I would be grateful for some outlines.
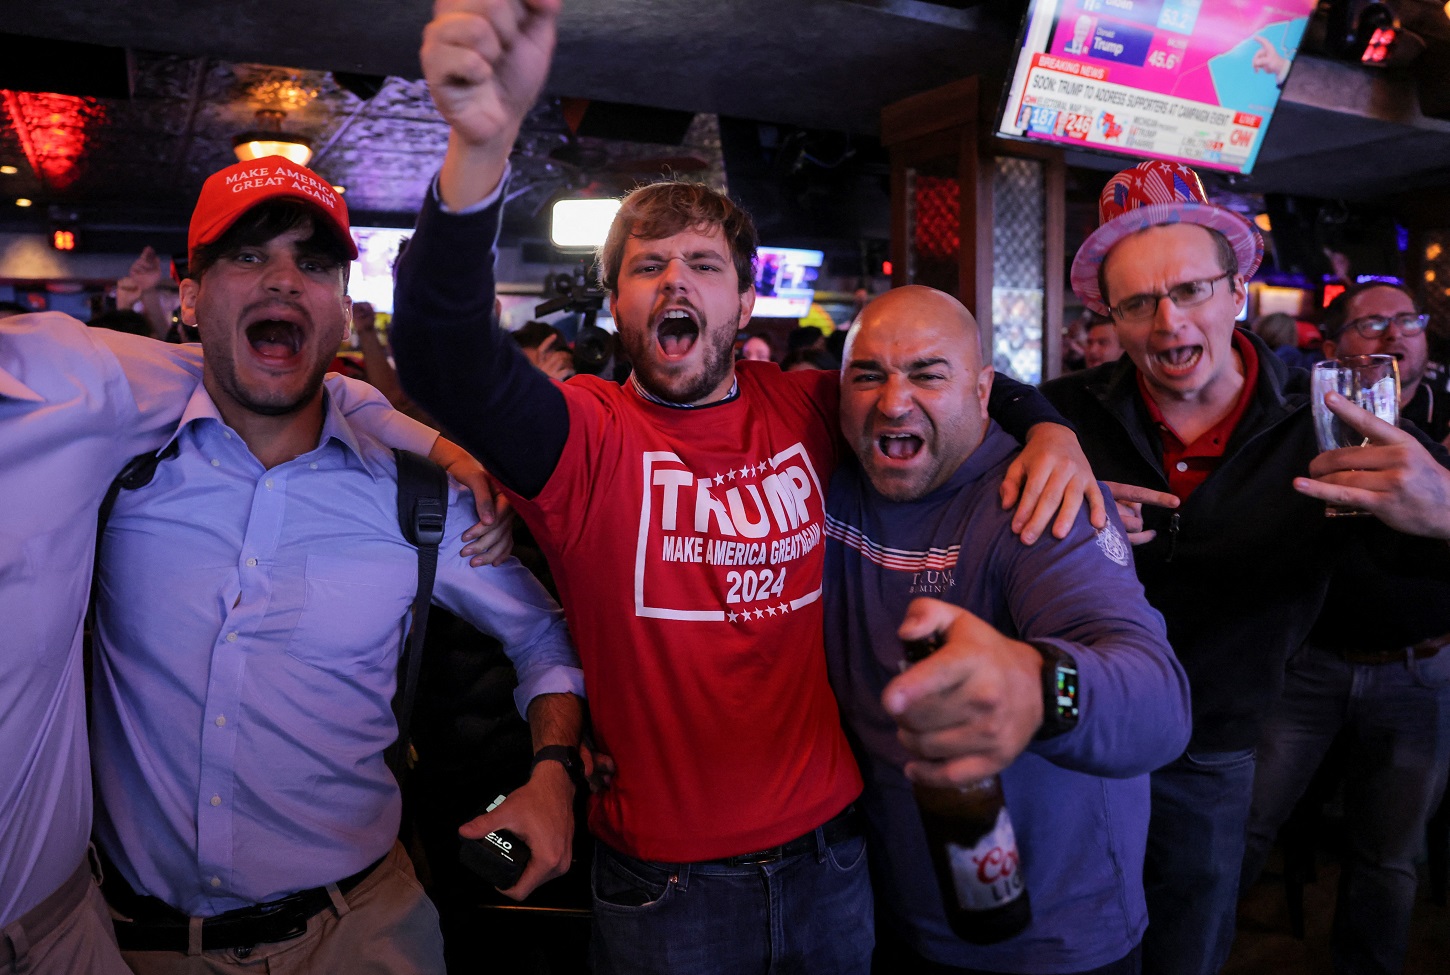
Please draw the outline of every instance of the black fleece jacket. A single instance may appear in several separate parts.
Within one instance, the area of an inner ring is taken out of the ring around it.
[[[1191,680],[1194,727],[1190,751],[1228,751],[1256,745],[1262,718],[1279,694],[1285,660],[1304,642],[1324,605],[1337,554],[1352,544],[1371,544],[1386,562],[1415,561],[1442,589],[1450,577],[1450,550],[1444,544],[1406,537],[1369,518],[1325,518],[1323,503],[1296,493],[1291,479],[1304,475],[1317,452],[1305,371],[1288,369],[1257,337],[1243,332],[1259,351],[1259,374],[1252,398],[1216,469],[1176,511],[1144,506],[1145,527],[1157,530],[1157,538],[1134,549],[1135,563],[1149,600],[1166,618],[1169,640]],[[1043,392],[1075,427],[1098,478],[1168,491],[1160,437],[1138,392],[1137,371],[1126,355],[1118,361],[1044,384]],[[1382,616],[1387,608],[1364,605],[1363,610]]]

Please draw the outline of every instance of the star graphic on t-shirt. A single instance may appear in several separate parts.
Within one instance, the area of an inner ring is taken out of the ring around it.
[[[763,618],[764,614],[763,611],[758,608],[754,611],[754,616],[757,620]]]
[[[788,612],[788,608],[786,604],[783,603],[778,606],[780,613],[784,614]]]
[[[769,616],[774,617],[777,613],[777,609],[773,606],[767,606],[767,612]]]
[[[733,623],[737,621],[740,616],[732,611],[727,612],[727,617],[728,621]]]
[[[748,475],[751,471],[751,467],[742,467],[739,471],[739,475],[742,479]]]
[[[756,473],[763,473],[767,470],[769,465],[764,462],[760,462],[756,467]]]
[[[732,469],[727,471],[723,477],[725,479],[734,480],[736,476],[736,471]],[[718,477],[716,481],[720,480]]]

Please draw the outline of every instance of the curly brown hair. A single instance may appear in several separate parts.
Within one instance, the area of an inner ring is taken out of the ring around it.
[[[738,278],[738,290],[743,293],[753,282],[758,236],[751,217],[726,195],[701,184],[676,181],[665,181],[639,187],[625,197],[597,257],[600,281],[607,292],[616,293],[625,244],[628,239],[660,240],[688,230],[707,230],[719,227],[724,234]]]

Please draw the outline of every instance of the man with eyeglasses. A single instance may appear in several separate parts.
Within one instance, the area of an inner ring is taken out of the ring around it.
[[[1254,778],[1254,746],[1282,679],[1284,663],[1304,640],[1324,600],[1337,519],[1326,519],[1321,499],[1352,500],[1402,529],[1450,535],[1450,477],[1409,434],[1344,413],[1386,447],[1360,448],[1348,461],[1340,450],[1318,458],[1304,372],[1291,372],[1258,338],[1234,324],[1262,255],[1262,239],[1248,219],[1209,203],[1197,175],[1185,165],[1149,160],[1112,177],[1100,197],[1100,226],[1083,244],[1072,263],[1071,285],[1088,308],[1113,317],[1125,358],[1045,384],[1044,393],[1075,426],[1096,474],[1109,483],[1136,548],[1135,565],[1150,602],[1165,616],[1170,642],[1191,679],[1194,730],[1186,753],[1151,776],[1152,807],[1144,878],[1150,922],[1143,944],[1143,972],[1217,972],[1230,950],[1246,822]],[[1438,543],[1422,564],[1426,575],[1450,582],[1450,549]],[[1347,519],[1394,541],[1401,537],[1371,519]]]
[[[1401,386],[1400,413],[1435,441],[1444,443],[1450,435],[1450,385],[1443,374],[1430,375],[1425,330],[1429,316],[1418,312],[1411,296],[1398,285],[1382,282],[1368,282],[1347,289],[1335,298],[1326,311],[1323,326],[1325,332],[1324,353],[1328,357],[1368,354],[1388,354],[1397,357]]]
[[[1333,554],[1333,574],[1323,608],[1305,644],[1287,661],[1281,698],[1267,717],[1259,746],[1241,887],[1255,882],[1275,838],[1337,738],[1341,744],[1347,852],[1342,865],[1330,946],[1337,972],[1401,972],[1417,887],[1415,862],[1424,841],[1426,822],[1440,801],[1450,768],[1450,643],[1450,586],[1421,563],[1434,564],[1444,545],[1431,540],[1390,537],[1372,524],[1348,524]],[[1444,440],[1450,420],[1450,393],[1431,387],[1426,377],[1425,317],[1401,287],[1377,282],[1351,287],[1334,300],[1325,315],[1326,355],[1392,354],[1400,360],[1402,416],[1435,440]]]

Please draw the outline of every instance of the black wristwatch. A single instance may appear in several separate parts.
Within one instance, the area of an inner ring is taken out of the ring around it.
[[[586,793],[590,790],[578,748],[564,745],[549,745],[540,748],[533,756],[530,770],[545,761],[557,761],[562,764],[578,792]]]
[[[1040,741],[1061,735],[1075,728],[1079,719],[1079,694],[1077,665],[1073,657],[1052,643],[1032,641],[1032,645],[1042,657],[1043,723],[1034,738]]]

